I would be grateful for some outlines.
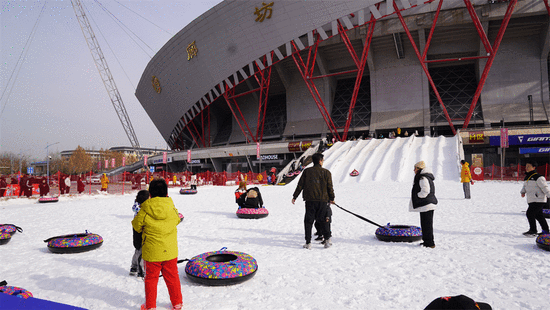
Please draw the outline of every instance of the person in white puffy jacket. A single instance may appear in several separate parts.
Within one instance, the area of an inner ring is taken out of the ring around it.
[[[409,211],[416,212],[420,212],[420,218],[422,233],[422,246],[430,248],[435,248],[433,229],[433,219],[434,211],[438,203],[435,193],[434,177],[432,172],[427,168],[424,161],[421,161],[415,164],[414,169],[415,174],[409,207]]]
[[[523,234],[526,236],[537,236],[537,228],[536,221],[538,221],[542,230],[541,234],[549,232],[549,227],[543,214],[542,210],[547,202],[547,197],[550,197],[550,191],[544,177],[536,172],[537,163],[534,161],[528,161],[526,164],[526,175],[524,179],[524,184],[520,192],[522,197],[526,197],[528,205],[528,209],[526,215],[529,225],[529,230]]]

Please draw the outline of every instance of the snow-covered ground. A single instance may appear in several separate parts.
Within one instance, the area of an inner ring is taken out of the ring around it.
[[[303,223],[304,205],[301,199],[293,206],[291,200],[296,182],[283,186],[263,186],[261,192],[270,215],[262,220],[237,219],[232,187],[201,186],[197,195],[179,195],[178,189],[170,189],[170,195],[185,219],[178,229],[179,258],[188,258],[224,247],[252,255],[260,266],[254,278],[241,284],[224,287],[211,287],[195,284],[186,277],[183,262],[179,268],[185,309],[422,309],[436,297],[463,294],[492,305],[494,309],[548,309],[550,293],[550,253],[537,248],[534,238],[527,238],[521,235],[528,227],[524,212],[528,205],[520,196],[521,182],[479,182],[472,186],[472,200],[463,200],[462,185],[458,182],[455,153],[451,151],[454,139],[378,140],[353,142],[361,147],[355,150],[351,142],[337,144],[326,152],[326,166],[331,169],[335,183],[336,203],[379,224],[419,225],[419,215],[408,211],[414,161],[424,156],[436,175],[436,192],[439,202],[434,218],[435,249],[424,248],[415,243],[384,243],[375,238],[376,227],[333,206],[333,247],[326,249],[316,243],[311,250],[302,249],[304,238]],[[0,279],[31,291],[36,297],[91,309],[137,309],[144,300],[143,280],[128,275],[132,253],[131,208],[135,194],[62,197],[57,204],[41,204],[25,198],[0,201],[0,223],[11,223],[22,227],[24,232],[15,234],[8,244],[0,246]],[[98,250],[77,254],[51,254],[43,240],[53,236],[81,232],[85,230],[99,234],[106,240]],[[167,310],[171,304],[162,278],[159,282],[158,308]],[[368,143],[387,144],[386,149],[363,150]],[[354,167],[363,174],[353,179],[345,177]],[[356,153],[344,162],[338,161],[352,150]]]

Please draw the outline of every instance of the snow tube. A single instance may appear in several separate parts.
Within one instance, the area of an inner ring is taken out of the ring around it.
[[[269,214],[268,210],[264,207],[260,208],[239,208],[236,212],[237,217],[241,218],[250,219],[257,219],[267,217]]]
[[[542,234],[544,235],[539,235],[536,240],[536,243],[538,247],[547,251],[550,251],[550,234]]]
[[[6,244],[11,240],[11,236],[12,236],[10,233],[2,231],[0,231],[0,245],[2,245]]]
[[[26,299],[33,296],[31,292],[26,290],[25,289],[13,286],[0,286],[0,293],[2,293],[21,298]]]
[[[550,209],[543,209],[542,212],[543,212],[543,216],[546,218],[550,218]]]
[[[420,227],[413,226],[399,225],[389,225],[382,228],[378,228],[375,233],[378,240],[386,242],[411,242],[421,240],[422,236],[422,232]]]
[[[181,189],[180,192],[180,194],[186,195],[191,194],[196,194],[197,192],[197,190],[195,189]]]
[[[12,224],[1,224],[0,227],[0,245],[2,245],[6,244],[10,241],[13,234],[17,231],[21,232],[23,231],[21,227],[16,226]]]
[[[103,238],[99,235],[86,232],[87,233],[65,235],[53,237],[43,241],[47,243],[48,249],[53,253],[77,253],[89,251],[97,248],[101,246],[103,242]]]
[[[358,171],[354,169],[350,174],[350,176],[358,176],[359,174],[359,172]]]
[[[41,203],[51,203],[58,202],[59,198],[57,197],[43,197],[39,198],[38,202]]]
[[[258,268],[256,260],[251,256],[245,253],[232,251],[226,251],[224,247],[219,251],[208,252],[194,257],[187,262],[185,269],[186,274],[189,279],[200,284],[211,286],[220,286],[238,284],[250,279],[254,276]]]
[[[22,232],[23,230],[22,228],[12,224],[0,224],[0,232],[3,232],[8,233],[11,235],[13,235],[16,231],[18,232]]]

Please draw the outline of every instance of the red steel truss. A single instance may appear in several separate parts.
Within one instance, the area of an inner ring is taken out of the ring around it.
[[[348,28],[346,31],[339,18],[338,23],[338,33],[333,35],[340,35],[357,68],[341,72],[313,76],[318,50],[319,43],[327,39],[321,39],[318,31],[313,31],[314,41],[313,45],[300,50],[294,41],[290,41],[293,51],[291,56],[327,125],[331,134],[340,141],[347,139],[347,135],[350,127],[359,89],[365,68],[376,21],[393,13],[376,18],[372,13],[369,21],[361,25],[356,25],[352,29],[367,25],[367,31],[361,57],[355,51],[347,34]],[[509,0],[508,7],[494,43],[491,44],[476,12],[470,0],[463,0],[470,15],[486,52],[486,56],[478,56],[448,59],[427,60],[427,55],[442,6],[443,0],[439,0],[438,6],[423,52],[420,52],[406,24],[401,12],[416,5],[399,8],[396,1],[386,1],[392,4],[396,14],[406,33],[409,40],[434,92],[453,133],[457,134],[455,128],[430,74],[426,65],[430,63],[483,59],[487,60],[463,126],[467,127],[484,85],[505,31],[518,0]],[[256,61],[255,66],[257,72],[249,72],[259,84],[258,88],[235,95],[234,87],[244,81],[234,81],[236,85],[226,85],[223,95],[247,142],[262,142],[268,96],[271,79],[271,66],[278,62],[273,59],[274,53],[270,52],[268,60],[267,54],[263,59],[263,67]],[[356,73],[356,80],[345,126],[341,127],[336,127],[325,104],[313,80],[345,74]],[[252,132],[235,99],[259,91],[259,103],[256,133]],[[210,146],[210,134],[205,135],[206,130],[210,131],[210,114],[208,113],[207,121],[201,115],[201,132],[197,129],[192,120],[185,126],[198,146]],[[549,0],[543,0],[546,6],[549,16],[550,12]],[[179,146],[181,137],[174,142],[175,146]],[[437,0],[427,0],[422,3],[430,3]],[[380,2],[375,8],[380,9]],[[307,51],[307,59],[304,58]]]
[[[260,65],[256,64],[257,72],[255,73],[251,72],[254,76],[259,85],[259,88],[235,95],[234,88],[230,88],[226,85],[226,90],[223,95],[230,109],[246,139],[247,143],[252,142],[261,142],[263,138],[263,134],[269,89],[271,81],[271,72],[272,66],[268,66],[268,63],[271,63],[273,59],[273,51],[270,56],[269,62],[267,56],[264,57],[263,64],[264,69],[260,69]],[[237,103],[236,98],[253,93],[259,91],[259,103],[256,134],[253,134]]]
[[[197,127],[195,123],[195,119],[191,121],[185,126],[192,137],[195,143],[199,147],[208,147],[211,145],[210,136],[210,107],[208,106],[200,112],[200,131]]]

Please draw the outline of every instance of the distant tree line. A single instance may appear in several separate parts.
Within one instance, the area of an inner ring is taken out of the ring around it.
[[[116,152],[100,149],[99,156],[92,156],[82,147],[78,146],[69,158],[62,158],[59,152],[50,154],[49,166],[50,174],[51,175],[60,171],[65,174],[77,174],[86,173],[92,171],[95,173],[112,169],[112,159],[115,158],[115,167],[122,166],[122,159],[125,158],[125,164],[129,165],[139,160],[135,155],[126,155],[121,152]],[[0,154],[0,174],[14,174],[20,172],[25,174],[28,167],[30,167],[32,162],[39,161],[46,161],[46,159],[42,160],[30,160],[28,156],[23,154],[15,154],[11,152],[4,152]],[[105,160],[107,160],[109,165],[105,170]]]

